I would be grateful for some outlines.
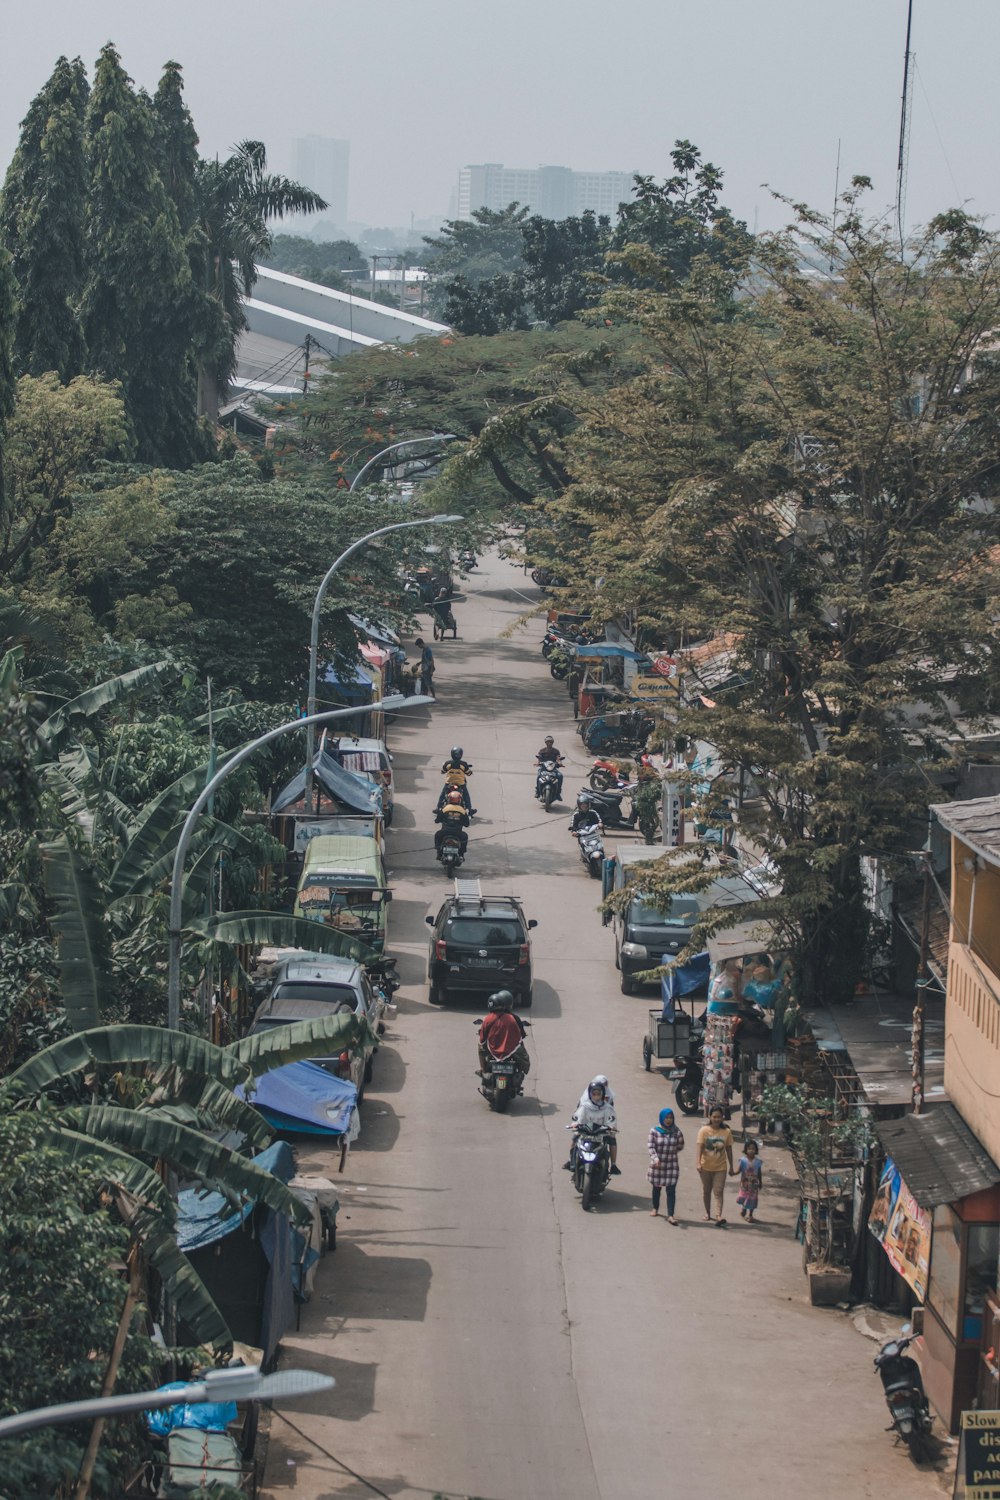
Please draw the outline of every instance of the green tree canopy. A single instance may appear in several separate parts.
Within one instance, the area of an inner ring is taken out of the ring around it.
[[[87,188],[84,124],[89,89],[82,62],[61,57],[45,86],[31,104],[0,197],[0,240],[11,252],[17,288],[15,363],[18,372],[37,376],[53,370],[65,381],[83,370],[86,351],[78,312],[84,280],[84,241]]]
[[[754,276],[734,310],[719,293],[730,283],[730,271],[701,256],[684,283],[654,263],[644,248],[629,257],[643,288],[612,294],[606,310],[641,332],[652,353],[637,378],[581,402],[569,460],[576,482],[553,504],[554,515],[577,539],[559,561],[574,581],[566,596],[604,619],[628,610],[653,637],[678,647],[713,630],[725,637],[738,689],[707,695],[677,726],[717,745],[722,763],[746,768],[759,792],[740,822],[780,869],[785,893],[775,908],[796,930],[796,956],[810,997],[849,995],[865,958],[867,923],[859,865],[864,852],[902,856],[913,843],[912,817],[923,788],[915,763],[934,755],[956,711],[992,712],[997,695],[993,548],[998,538],[1000,364],[991,351],[1000,317],[1000,246],[962,214],[937,219],[904,259],[885,228],[862,220],[856,190],[847,195],[836,227],[803,213],[796,234],[766,239],[758,249]]]

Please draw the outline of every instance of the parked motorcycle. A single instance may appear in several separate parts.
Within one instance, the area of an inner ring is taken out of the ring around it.
[[[700,1113],[700,1096],[703,1078],[703,1052],[704,1034],[703,1030],[699,1032],[692,1031],[690,1054],[686,1057],[674,1057],[674,1066],[667,1075],[670,1081],[675,1082],[675,1101],[684,1115],[691,1116]]]
[[[547,810],[556,801],[560,800],[562,776],[558,768],[558,763],[554,760],[543,760],[539,766],[536,777],[535,797],[542,801]]]
[[[570,1164],[575,1188],[581,1195],[583,1211],[588,1211],[607,1186],[611,1173],[610,1141],[612,1137],[611,1132],[591,1131],[573,1126],[568,1126],[575,1131],[570,1153]]]
[[[637,810],[631,795],[631,786],[622,791],[603,790],[603,791],[583,789],[590,800],[590,804],[599,815],[603,823],[609,827],[634,827],[637,819]],[[624,810],[623,803],[625,796],[629,797],[632,805],[628,814]]]
[[[445,832],[436,853],[436,858],[442,866],[445,876],[450,879],[464,861],[464,854],[462,848],[461,841],[457,832]]]
[[[620,755],[632,757],[642,749],[655,726],[655,721],[648,715],[640,711],[612,709],[580,722],[579,731],[587,749],[598,756]]]
[[[926,1455],[932,1426],[932,1420],[919,1366],[905,1351],[914,1338],[910,1335],[887,1342],[874,1359],[874,1368],[878,1372],[891,1418],[890,1430],[905,1442],[914,1461],[918,1462]]]
[[[514,1056],[498,1057],[487,1041],[486,1048],[486,1064],[481,1071],[481,1082],[479,1091],[487,1101],[491,1109],[499,1113],[506,1112],[512,1100],[522,1094],[525,1074]],[[522,1026],[530,1027],[530,1021],[522,1019]],[[482,1018],[475,1020],[477,1028],[482,1026]]]
[[[565,581],[548,567],[537,567],[531,571],[531,579],[540,587],[563,587]]]
[[[598,790],[614,789],[625,790],[631,785],[631,777],[629,772],[621,768],[618,762],[610,759],[596,758],[588,778],[591,788]],[[638,765],[645,766],[651,765],[651,758],[648,753],[643,752],[637,759]]]
[[[591,877],[601,879],[605,855],[603,840],[600,829],[596,825],[591,827],[575,831],[573,835],[577,840],[581,860]]]

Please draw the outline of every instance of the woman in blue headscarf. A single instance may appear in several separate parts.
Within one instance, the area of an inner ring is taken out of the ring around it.
[[[678,1223],[675,1216],[676,1200],[676,1189],[679,1178],[679,1153],[684,1147],[684,1137],[676,1125],[673,1109],[665,1108],[660,1112],[658,1125],[651,1129],[648,1140],[650,1162],[647,1177],[652,1186],[652,1203],[651,1216],[658,1217],[662,1189],[666,1188],[667,1221],[672,1225]]]

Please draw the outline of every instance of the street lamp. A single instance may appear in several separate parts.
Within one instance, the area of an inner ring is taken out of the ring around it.
[[[466,519],[459,515],[440,514],[431,517],[417,518],[391,524],[370,532],[353,543],[333,562],[320,584],[315,597],[311,620],[307,715],[314,718],[317,711],[316,701],[317,669],[321,606],[327,589],[334,575],[343,564],[371,541],[395,531],[419,526],[452,524]],[[313,728],[310,724],[307,736],[305,772],[305,806],[308,811],[311,803],[315,738]]]
[[[235,752],[206,784],[187,815],[176,847],[171,878],[168,936],[168,971],[167,1026],[178,1030],[180,1022],[180,996],[181,930],[184,862],[197,819],[224,779],[259,748],[289,733],[305,728],[310,731],[315,724],[355,716],[361,711],[356,706],[325,711],[306,718],[299,718],[285,723],[260,736]],[[387,712],[406,707],[420,707],[434,702],[432,697],[417,695],[408,698],[398,693],[384,700],[383,707]]]
[[[376,454],[364,464],[352,481],[349,487],[349,492],[354,492],[367,472],[378,464],[380,460],[388,454],[407,447],[430,442],[462,441],[459,435],[448,433],[436,433],[407,439],[391,444]]]
[[[279,1401],[332,1388],[336,1382],[332,1376],[294,1368],[264,1376],[256,1366],[208,1370],[201,1380],[167,1390],[137,1392],[64,1403],[20,1413],[0,1419],[0,1438],[9,1437],[41,1427],[116,1416],[175,1405],[245,1401]]]

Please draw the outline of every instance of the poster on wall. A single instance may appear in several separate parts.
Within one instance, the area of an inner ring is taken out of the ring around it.
[[[913,1289],[922,1302],[926,1296],[930,1245],[931,1218],[915,1201],[891,1158],[887,1158],[868,1222],[869,1229],[884,1249],[893,1267]]]

